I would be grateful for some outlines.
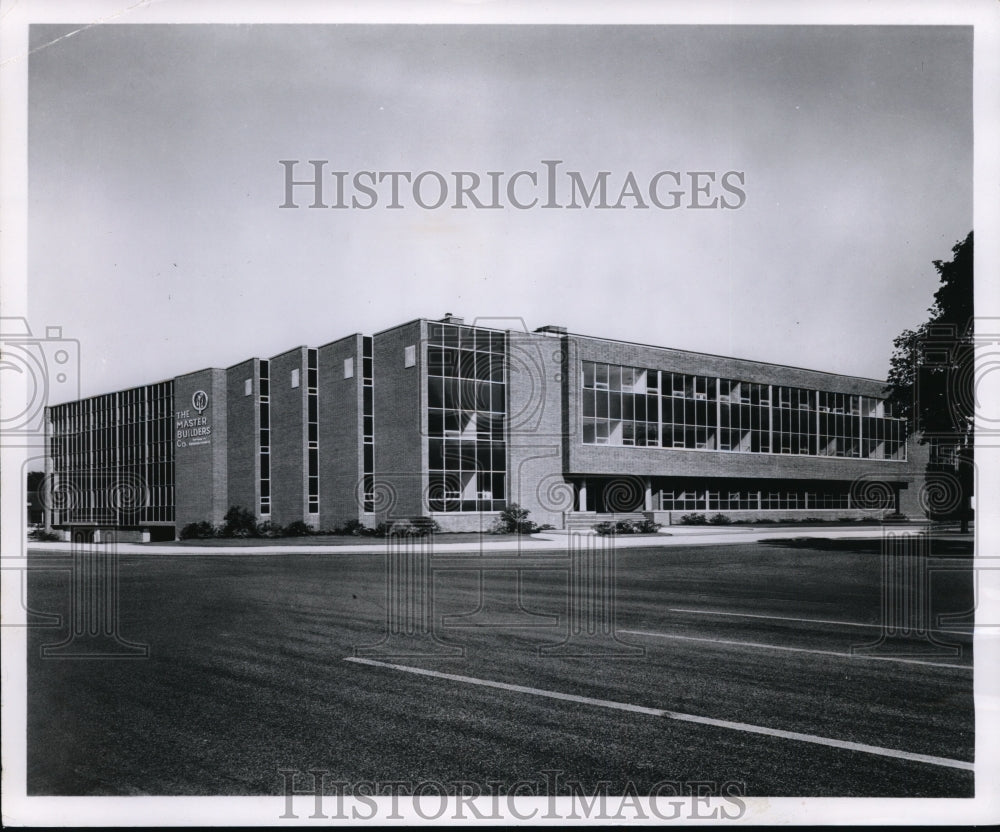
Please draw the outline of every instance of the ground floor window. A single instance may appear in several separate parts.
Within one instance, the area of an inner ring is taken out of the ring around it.
[[[869,492],[873,483],[867,483],[868,488],[854,493],[855,484],[848,480],[825,481],[781,479],[614,476],[573,477],[576,510],[603,513],[622,513],[648,511],[722,512],[741,511],[808,511],[862,509],[869,510],[893,509],[898,502],[898,490],[906,485],[876,482],[879,504],[872,504]],[[475,480],[463,474],[462,478],[444,479],[435,489],[432,475],[432,493],[443,503],[456,506],[453,510],[473,510],[480,507],[473,502],[482,497],[475,492]]]
[[[820,486],[814,483],[800,483],[780,481],[766,481],[755,483],[736,483],[727,485],[714,483],[686,483],[682,486],[668,484],[654,492],[654,506],[658,503],[661,510],[683,511],[698,510],[709,511],[847,509],[851,507],[850,483],[825,483]]]

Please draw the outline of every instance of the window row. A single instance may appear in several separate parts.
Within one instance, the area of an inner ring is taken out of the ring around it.
[[[681,511],[790,510],[801,510],[848,509],[852,507],[849,488],[831,491],[775,489],[726,491],[695,487],[684,490],[664,490],[654,497],[654,506],[659,505],[660,510]]]
[[[56,466],[91,468],[104,468],[122,465],[139,464],[152,461],[166,461],[173,460],[174,442],[161,442],[145,445],[123,446],[88,446],[84,443],[70,443],[54,437],[50,442],[50,453]]]
[[[439,323],[430,323],[428,330],[428,347],[443,347],[504,355],[506,348],[506,336],[503,332],[462,325]]]
[[[438,439],[430,438],[428,442],[428,466],[431,471],[457,471],[461,470],[472,471],[494,471],[502,473],[506,471],[506,445],[502,442],[487,442]]]
[[[471,511],[496,510],[505,506],[506,460],[505,429],[506,425],[505,338],[504,333],[446,324],[431,324],[429,329],[427,399],[429,467],[431,482],[430,508],[435,511]]]
[[[102,424],[114,424],[122,422],[136,422],[168,417],[173,415],[173,388],[170,381],[107,394],[87,399],[50,407],[49,414],[53,427],[65,433],[91,429],[97,420]]]
[[[887,418],[893,417],[891,402],[873,397],[814,390],[790,386],[772,385],[729,379],[702,376],[589,361],[583,361],[581,374],[582,388],[615,392],[654,394],[658,393],[666,397],[760,405],[774,404],[777,408],[813,410]]]
[[[869,397],[680,374],[592,362],[582,362],[582,442],[592,444],[714,450],[734,452],[847,457],[895,460],[905,459],[905,420],[892,418],[888,403]]]
[[[51,523],[58,525],[72,523],[105,523],[117,525],[136,525],[146,522],[172,522],[174,518],[174,490],[172,485],[143,484],[139,481],[121,478],[115,488],[108,488],[107,478],[75,474],[66,474],[55,477],[53,484],[55,494],[51,511]]]
[[[506,508],[506,475],[502,472],[466,470],[458,472],[430,472],[427,505],[431,512],[443,512],[500,511]]]
[[[506,384],[460,379],[428,378],[428,406],[432,408],[446,408],[458,411],[484,411],[501,414],[506,413]]]
[[[318,350],[309,348],[307,352],[307,444],[307,483],[306,506],[307,513],[319,513],[319,460],[318,427]]]
[[[498,441],[503,441],[505,437],[505,418],[500,414],[432,409],[428,411],[428,436],[453,439],[460,438],[470,440],[480,439]]]
[[[259,359],[258,404],[259,432],[259,514],[269,516],[271,509],[270,480],[270,422],[269,399],[269,361],[265,359]]]
[[[428,346],[427,353],[427,367],[428,375],[438,377],[503,382],[505,375],[505,353],[479,352],[442,347]]]
[[[138,444],[156,437],[164,437],[169,435],[173,426],[173,414],[166,414],[155,419],[120,421],[109,419],[105,420],[89,417],[80,420],[76,430],[63,430],[59,422],[53,422],[50,435],[68,440],[93,437],[93,441],[109,442],[119,444],[123,443]]]
[[[374,478],[374,443],[373,338],[365,335],[362,339],[362,429],[363,457],[362,464],[363,490],[362,507],[364,512],[373,513],[375,509]]]

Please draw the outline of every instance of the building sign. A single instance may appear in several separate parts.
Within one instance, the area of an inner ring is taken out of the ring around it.
[[[176,447],[184,447],[206,445],[211,443],[212,428],[208,418],[202,414],[209,407],[209,398],[207,393],[201,389],[192,394],[191,404],[195,413],[190,409],[175,412],[176,428]]]

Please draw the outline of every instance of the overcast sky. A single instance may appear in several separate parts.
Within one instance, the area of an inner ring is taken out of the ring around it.
[[[29,317],[36,331],[53,324],[81,342],[81,394],[90,395],[363,332],[370,333],[419,316],[517,317],[531,328],[554,322],[575,332],[883,378],[895,334],[924,320],[938,280],[931,261],[945,258],[972,227],[972,29],[892,27],[263,26],[103,25],[48,44],[72,28],[34,25],[29,70]],[[606,169],[613,200],[630,170],[643,185],[657,171],[744,171],[746,202],[739,210],[420,209],[409,198],[405,209],[285,210],[282,159],[326,159],[330,171],[543,171],[541,160],[557,159],[589,180]]]

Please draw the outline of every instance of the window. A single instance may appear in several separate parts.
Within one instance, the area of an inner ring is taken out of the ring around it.
[[[343,365],[344,379],[349,379],[354,377],[354,361],[353,357],[349,357],[344,360]]]
[[[452,324],[435,324],[429,329],[427,351],[427,409],[429,472],[428,508],[432,511],[497,511],[506,507],[506,340],[503,333]],[[595,380],[589,376],[581,382],[593,386]]]
[[[721,391],[727,387],[730,391],[729,401],[724,401],[720,395],[719,418],[720,449],[744,453],[765,453],[770,451],[770,416],[768,404],[768,389],[766,385],[722,379],[719,383]]]
[[[706,377],[664,372],[664,395],[660,400],[660,425],[663,437],[662,444],[666,447],[693,449],[716,450],[719,436],[717,413],[717,391],[716,379]],[[670,394],[665,393],[669,386]]]
[[[588,445],[639,446],[714,451],[905,460],[905,420],[894,418],[888,404],[876,398],[727,379],[584,361],[582,365],[581,414],[582,442]]]
[[[588,444],[599,444],[642,447],[659,445],[658,403],[659,375],[656,370],[583,361],[582,373],[583,443]]]
[[[244,384],[244,395],[248,396],[252,395],[253,389],[253,383],[251,378],[246,378]]]
[[[416,365],[416,349],[415,345],[409,345],[404,348],[404,367],[408,368]]]
[[[307,413],[308,417],[307,434],[307,512],[314,514],[319,512],[319,454],[318,431],[318,351],[310,348],[307,352]]]
[[[817,455],[817,440],[816,391],[790,387],[778,387],[778,399],[780,407],[773,414],[772,426],[776,447],[783,453],[795,455]]]
[[[260,468],[259,487],[260,496],[259,511],[260,515],[269,515],[271,511],[270,468],[270,434],[269,401],[269,361],[261,359],[259,363],[259,377],[260,381],[258,402],[259,418],[259,464]]]
[[[363,511],[367,513],[375,512],[374,462],[374,420],[373,397],[373,338],[365,335],[362,340],[363,436]]]
[[[74,522],[125,526],[153,522],[170,522],[174,520],[173,463],[176,427],[173,414],[173,384],[167,382],[104,395],[86,401],[53,407],[50,412],[52,429],[50,440],[53,487],[62,493],[69,492],[75,496],[67,503],[53,505],[50,510],[52,522],[58,524]],[[144,483],[143,502],[137,506],[121,505],[113,495],[123,476]]]
[[[820,391],[818,395],[819,409],[818,432],[819,438],[818,455],[844,457],[860,457],[859,419],[845,414],[857,412],[857,396],[845,394]]]
[[[300,372],[298,368],[296,368],[291,370],[291,388],[298,388],[300,385]]]

